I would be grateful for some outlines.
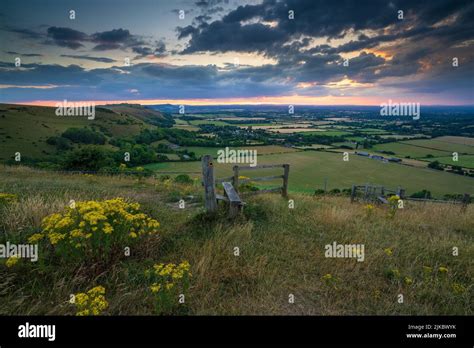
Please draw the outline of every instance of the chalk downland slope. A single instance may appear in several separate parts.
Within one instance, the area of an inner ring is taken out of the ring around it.
[[[7,104],[0,104],[0,161],[4,161],[12,157],[15,152],[19,152],[24,156],[32,158],[41,158],[55,153],[55,146],[46,142],[49,137],[60,136],[67,128],[92,128],[104,133],[105,135],[118,137],[138,135],[142,129],[154,127],[147,121],[152,120],[166,120],[160,112],[137,106],[126,107],[126,112],[119,105],[116,111],[114,106],[96,107],[94,120],[90,120],[85,116],[57,116],[54,107],[30,106]]]
[[[99,284],[105,287],[109,306],[105,313],[111,315],[154,315],[153,294],[138,276],[155,263],[189,261],[193,275],[184,305],[174,314],[205,315],[225,314],[230,315],[256,314],[281,315],[472,315],[472,267],[474,219],[474,206],[470,205],[464,215],[456,205],[408,203],[392,217],[386,206],[371,208],[361,203],[350,203],[347,197],[318,197],[291,193],[296,208],[288,209],[288,202],[275,193],[247,200],[242,218],[230,221],[223,210],[214,217],[204,217],[200,197],[202,189],[198,181],[193,185],[183,185],[149,178],[107,177],[84,175],[63,175],[22,168],[1,167],[0,172],[0,191],[17,195],[17,201],[0,209],[1,241],[24,241],[30,235],[41,230],[40,223],[45,216],[62,210],[71,199],[78,201],[125,197],[128,201],[140,203],[143,211],[161,223],[159,235],[135,246],[130,256],[103,268],[99,264],[88,270],[79,264],[67,266],[56,260],[47,258],[38,263],[23,262],[10,268],[0,263],[0,293],[0,315],[27,314],[70,315],[75,313],[73,307],[67,304],[70,295]],[[325,245],[334,243],[342,244],[364,244],[364,262],[359,262],[354,258],[325,258]],[[178,210],[177,201],[192,194],[197,203]],[[453,256],[453,247],[459,248],[459,256]],[[295,302],[289,303],[289,294],[294,294]],[[239,248],[241,256],[234,256],[235,247]],[[401,293],[404,303],[398,302]]]

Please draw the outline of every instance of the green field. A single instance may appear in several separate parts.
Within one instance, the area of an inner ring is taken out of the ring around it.
[[[275,145],[270,145],[266,146],[252,146],[242,147],[238,149],[248,149],[257,150],[257,156],[279,153],[289,153],[298,151],[298,150],[281,146]],[[182,148],[194,152],[198,157],[209,154],[213,156],[217,156],[217,151],[225,149],[222,147],[204,147],[190,146]],[[234,148],[229,148],[232,149]]]
[[[453,161],[453,157],[452,156],[440,157],[436,157],[429,160],[436,161],[437,161],[443,164],[449,165],[460,166],[466,168],[470,168],[474,169],[474,155],[460,155],[458,156],[458,160],[457,162]]]
[[[315,132],[310,131],[302,133],[302,135],[306,136],[310,135],[327,136],[341,136],[350,135],[351,133],[346,131],[330,130],[329,130],[321,132],[322,131],[313,131]]]
[[[223,126],[230,126],[232,125],[226,122],[215,120],[210,120],[204,119],[206,120],[195,120],[189,121],[191,125],[199,126],[200,125],[206,125]]]
[[[442,151],[463,153],[470,154],[474,154],[474,146],[454,143],[449,142],[440,140],[439,141],[437,137],[433,139],[423,139],[417,140],[403,141],[403,143],[415,146],[424,147],[428,149],[436,149]]]
[[[258,164],[290,163],[290,180],[289,189],[293,192],[312,192],[316,189],[323,187],[324,179],[327,178],[327,188],[349,188],[354,184],[370,183],[384,185],[388,188],[394,189],[399,185],[405,188],[408,194],[425,189],[430,190],[433,195],[440,196],[450,193],[474,193],[474,179],[453,174],[424,168],[419,168],[390,163],[386,163],[358,156],[351,156],[349,162],[343,162],[341,154],[323,152],[306,151],[287,154],[278,154],[259,157]],[[150,164],[145,167],[159,171],[177,171],[200,172],[202,165],[198,162]],[[251,176],[267,176],[279,174],[282,170],[268,169],[242,172],[242,175]],[[226,177],[232,174],[232,164],[216,164],[216,177]]]
[[[372,149],[376,151],[390,151],[394,152],[397,156],[404,157],[409,156],[409,157],[418,159],[425,158],[429,155],[436,156],[445,156],[451,154],[447,151],[439,150],[416,146],[404,143],[394,142],[395,143],[376,144]]]
[[[404,157],[409,156],[416,159],[426,159],[433,162],[435,159],[427,156],[431,155],[437,158],[442,157],[445,161],[447,157],[452,157],[452,153],[457,152],[461,157],[461,154],[465,154],[474,155],[474,147],[466,144],[456,143],[444,141],[440,138],[433,139],[426,139],[412,140],[374,145],[373,149],[376,151],[392,151],[398,156]],[[468,157],[463,160],[469,164],[470,162]]]

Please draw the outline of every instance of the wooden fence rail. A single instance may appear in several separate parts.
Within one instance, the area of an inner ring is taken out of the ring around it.
[[[464,211],[467,209],[467,206],[470,202],[470,194],[466,193],[463,196],[461,200],[445,200],[426,198],[418,198],[406,197],[405,189],[398,187],[396,191],[387,189],[383,186],[377,185],[364,184],[366,185],[352,185],[351,196],[351,202],[354,202],[358,195],[358,190],[363,190],[363,197],[362,195],[364,201],[373,201],[377,202],[388,203],[385,194],[386,193],[396,194],[400,199],[409,201],[426,202],[438,203],[453,204],[462,204],[461,210]],[[380,194],[377,193],[379,190]]]
[[[247,182],[258,181],[271,181],[279,179],[283,180],[282,186],[277,188],[264,190],[255,191],[245,194],[247,195],[263,193],[272,192],[281,192],[282,196],[286,198],[288,197],[288,191],[289,169],[289,164],[275,164],[271,165],[261,165],[252,167],[250,166],[234,166],[233,169],[234,173],[233,178],[233,185],[236,190],[238,190],[239,184]],[[247,179],[239,179],[239,175],[241,171],[246,170],[265,169],[269,169],[271,168],[283,168],[284,170],[283,175],[278,175],[262,177],[258,177]]]
[[[217,201],[226,201],[229,205],[229,215],[232,217],[240,212],[245,203],[241,199],[238,192],[239,184],[254,181],[270,181],[282,179],[283,183],[281,187],[274,188],[244,193],[245,195],[249,195],[276,192],[280,192],[283,197],[288,197],[289,164],[282,164],[251,166],[233,166],[233,176],[215,179],[213,159],[211,155],[204,155],[202,158],[202,182],[204,187],[205,207],[207,212],[215,212],[217,209]],[[284,168],[283,175],[277,175],[262,177],[258,177],[250,179],[239,179],[240,172],[246,170],[267,169],[270,168]],[[222,184],[224,191],[224,195],[216,194],[216,183]]]

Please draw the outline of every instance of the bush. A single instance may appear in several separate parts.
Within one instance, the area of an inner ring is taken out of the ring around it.
[[[77,150],[69,152],[64,162],[65,169],[80,170],[86,170],[97,171],[103,167],[112,167],[116,164],[113,158],[113,154],[109,151],[98,147],[92,146],[88,146]]]
[[[422,191],[416,192],[409,196],[412,198],[424,198],[431,199],[431,192],[424,189]]]
[[[157,221],[138,211],[141,206],[137,203],[126,203],[122,198],[110,199],[112,200],[78,202],[72,207],[66,208],[63,212],[51,214],[43,219],[42,224],[43,232],[34,234],[28,239],[28,243],[36,243],[41,240],[47,242],[53,250],[65,260],[70,262],[79,261],[97,262],[103,260],[108,261],[112,258],[123,254],[124,247],[130,247],[143,236],[157,233],[159,225]]]
[[[57,146],[55,147],[59,150],[69,150],[73,147],[70,140],[61,136],[62,137],[52,136],[54,137],[49,137],[46,141],[47,144]]]
[[[76,143],[91,144],[97,144],[101,145],[105,144],[106,139],[103,134],[86,128],[68,128],[62,135],[62,137],[66,138]]]
[[[162,175],[159,177],[159,181],[162,182],[166,181],[171,179],[172,178],[168,175]]]
[[[432,161],[434,162],[430,162],[428,165],[429,168],[437,170],[443,170],[444,167],[443,166],[439,161]]]
[[[176,183],[185,184],[193,184],[193,180],[186,174],[179,174],[181,175],[177,175],[174,180]]]

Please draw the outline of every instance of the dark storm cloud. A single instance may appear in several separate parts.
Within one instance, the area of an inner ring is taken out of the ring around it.
[[[181,39],[193,34],[199,32],[199,29],[196,28],[191,25],[184,27],[177,27],[178,37],[178,39]]]
[[[27,39],[39,39],[44,37],[44,34],[40,32],[33,30],[25,28],[19,28],[8,26],[4,27],[0,29],[2,30],[15,33],[20,35],[22,38]]]
[[[100,75],[91,71],[87,71],[81,67],[76,65],[63,66],[59,65],[25,64],[21,64],[24,69],[20,70],[14,69],[14,64],[8,64],[0,69],[0,74],[2,83],[16,85],[44,85],[48,84],[61,85],[79,85],[96,84],[101,80]]]
[[[44,56],[42,54],[32,53],[20,53],[13,51],[6,51],[5,53],[12,55],[16,55],[28,57],[40,57]]]
[[[241,38],[247,34],[251,27],[240,22],[254,19],[275,22],[279,23],[273,28],[268,27],[266,36],[272,39],[272,44],[280,45],[302,35],[317,37],[342,38],[352,31],[365,30],[369,29],[379,31],[393,25],[391,36],[378,35],[378,40],[362,36],[359,45],[353,44],[355,49],[375,46],[380,42],[391,40],[399,36],[404,37],[418,35],[427,30],[426,26],[431,25],[464,9],[456,29],[461,31],[463,26],[467,25],[472,28],[467,19],[467,12],[472,13],[473,5],[461,0],[446,1],[442,0],[436,0],[428,2],[416,2],[404,0],[394,0],[390,2],[380,2],[357,0],[336,1],[290,0],[279,2],[272,0],[265,0],[262,4],[241,6],[225,15],[222,19],[211,23],[207,26],[193,32],[191,40],[184,53],[204,51],[248,51],[242,46]],[[416,29],[410,31],[408,36],[401,28],[406,24],[415,24]],[[249,38],[249,47],[259,47],[259,36],[253,39]],[[396,17],[399,9],[403,10],[406,21],[401,21]],[[288,10],[294,11],[295,19],[291,21],[288,17]],[[436,35],[436,30],[430,29],[431,34]],[[188,34],[192,29],[186,28]],[[349,49],[350,45],[344,48]]]
[[[218,51],[222,52],[233,51],[242,51],[247,52],[260,51],[264,51],[271,45],[278,41],[284,33],[279,30],[275,30],[267,26],[260,23],[251,24],[243,26],[239,23],[231,22],[216,21],[205,27],[199,34],[194,33],[187,48],[183,50],[184,55],[198,51]],[[178,35],[182,37],[182,31]],[[186,32],[191,32],[188,28]],[[205,35],[201,34],[205,31]]]
[[[61,57],[71,58],[76,59],[87,60],[106,63],[112,63],[117,61],[114,59],[103,57],[93,57],[85,55],[61,55]]]
[[[162,41],[156,41],[154,47],[144,46],[135,46],[131,48],[133,52],[138,54],[137,58],[153,55],[157,57],[162,57],[167,56],[166,44]]]
[[[420,72],[423,60],[432,60],[434,56],[444,53],[450,48],[474,37],[474,2],[459,0],[448,1],[442,0],[435,0],[428,2],[416,2],[405,0],[394,0],[390,2],[379,2],[359,0],[330,1],[316,0],[289,0],[285,1],[265,0],[260,4],[239,6],[218,20],[177,29],[179,39],[190,38],[182,53],[187,54],[198,52],[258,52],[277,60],[276,68],[279,72],[292,78],[294,82],[317,81],[322,83],[348,76],[362,82],[373,82],[385,77],[394,77],[410,75]],[[392,59],[388,60],[363,50],[370,49],[378,49],[383,44],[393,48]],[[343,59],[341,53],[362,52],[350,60],[350,68],[345,70],[342,66]],[[328,38],[327,43],[312,47],[310,38]],[[339,45],[334,45],[331,40],[344,38],[349,34],[352,40]],[[397,19],[398,10],[404,10],[404,20]],[[295,20],[287,18],[290,10],[294,11]],[[272,26],[265,25],[261,22],[273,22]],[[364,34],[361,30],[370,30],[370,34]]]
[[[154,49],[144,46],[149,44],[139,36],[131,34],[129,30],[121,28],[109,30],[110,31],[97,32],[90,35],[77,30],[65,27],[56,27],[55,26],[47,28],[47,40],[42,43],[56,45],[62,47],[66,47],[74,50],[83,47],[85,43],[92,43],[96,45],[91,49],[95,51],[100,51],[120,49],[124,50],[131,48],[133,52],[143,55],[147,49],[152,53],[154,52],[158,55],[164,55],[164,45],[160,43]],[[104,59],[100,61],[106,62]]]
[[[53,27],[55,26],[47,28],[47,36],[57,45],[63,47],[67,47],[72,49],[76,49],[83,46],[82,41],[86,41],[88,38],[87,34],[70,28],[60,27]]]

